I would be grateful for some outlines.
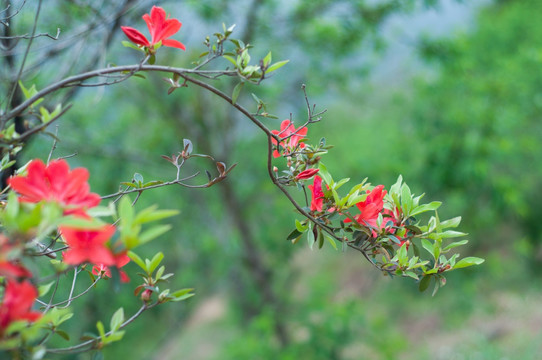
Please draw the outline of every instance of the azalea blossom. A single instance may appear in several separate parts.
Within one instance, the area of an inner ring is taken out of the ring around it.
[[[32,273],[27,269],[21,265],[13,262],[5,261],[0,261],[0,275],[9,279],[20,278],[25,278],[32,277]]]
[[[357,203],[356,205],[360,211],[360,214],[354,216],[354,219],[360,224],[365,226],[369,226],[373,228],[377,228],[377,220],[379,215],[383,209],[383,199],[387,192],[384,188],[384,185],[377,185],[372,191],[368,192],[367,198],[363,201]],[[346,218],[343,222],[348,223],[352,221],[350,218]],[[376,232],[372,229],[373,236],[377,237],[376,236]]]
[[[316,175],[313,181],[313,185],[309,185],[308,187],[311,191],[312,193],[312,197],[310,209],[312,211],[322,211],[323,205],[324,194],[322,188],[322,179],[320,176]]]
[[[77,265],[86,262],[94,264],[102,264],[106,266],[116,265],[115,258],[110,249],[105,244],[113,235],[115,231],[115,227],[111,225],[106,225],[100,228],[91,230],[66,227],[60,227],[59,230],[64,240],[69,247],[69,249],[63,253],[64,262],[71,265]]]
[[[17,252],[14,245],[10,244],[9,240],[4,234],[0,234],[0,275],[9,279],[24,278],[32,277],[31,272],[23,266],[18,263],[17,259],[13,259],[10,255],[10,253]]]
[[[31,161],[27,168],[27,176],[15,176],[8,179],[8,183],[15,192],[19,193],[19,202],[37,203],[41,201],[46,201],[55,202],[61,205],[65,209],[64,214],[83,214],[86,209],[94,207],[100,203],[101,199],[99,195],[90,192],[90,187],[87,182],[89,175],[88,169],[82,168],[78,168],[70,171],[68,163],[64,160],[55,160],[46,165],[40,159]]]
[[[298,174],[296,177],[297,180],[304,180],[309,179],[317,173],[319,172],[319,169],[306,169]]]
[[[121,253],[114,256],[115,265],[119,270],[120,278],[121,282],[129,282],[130,280],[127,274],[122,270],[119,269],[129,263],[130,259],[126,254],[126,251]],[[97,276],[100,275],[111,278],[112,277],[110,267],[103,264],[98,264],[93,266],[92,273]]]
[[[4,296],[0,305],[0,335],[12,322],[22,320],[35,321],[41,317],[41,313],[30,311],[32,306],[38,295],[37,289],[27,280],[22,282],[18,282],[13,280],[8,280],[4,293]]]
[[[289,154],[292,150],[293,151],[296,147],[303,148],[306,146],[303,142],[299,143],[300,140],[306,136],[308,129],[307,127],[304,127],[296,129],[292,122],[286,118],[281,124],[280,130],[274,130],[270,131],[275,135],[278,135],[280,139],[288,138],[289,139],[280,142],[279,146],[285,149],[285,154]],[[281,155],[278,150],[274,150],[273,154],[274,158],[282,156]],[[277,146],[277,140],[272,137],[272,143]]]
[[[173,47],[185,50],[185,45],[178,41],[169,38],[180,30],[182,23],[176,19],[168,19],[165,11],[162,7],[153,6],[151,10],[150,15],[146,14],[142,17],[146,23],[151,35],[151,41],[148,40],[141,32],[134,28],[126,26],[121,26],[122,30],[129,39],[129,40],[138,45],[149,49],[152,54],[154,51],[154,46],[160,42],[164,46]]]

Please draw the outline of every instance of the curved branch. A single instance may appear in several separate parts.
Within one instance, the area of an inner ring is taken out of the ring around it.
[[[53,349],[46,349],[46,352],[51,353],[70,353],[83,352],[88,350],[94,346],[98,342],[102,339],[98,337],[70,347]],[[134,315],[120,325],[116,331],[122,329],[132,322],[138,317],[145,311],[153,307],[159,303],[157,303],[150,305],[144,304]],[[105,334],[106,337],[112,334],[114,331],[110,331]]]
[[[138,71],[149,71],[173,73],[181,76],[185,74],[208,75],[235,75],[236,71],[206,70],[198,70],[178,68],[158,65],[124,65],[100,69],[87,72],[68,77],[55,83],[51,84],[39,91],[33,96],[11,110],[0,118],[2,128],[8,120],[9,120],[20,114],[41,98],[63,88],[71,86],[77,85],[83,81],[105,75],[119,73],[134,73]]]

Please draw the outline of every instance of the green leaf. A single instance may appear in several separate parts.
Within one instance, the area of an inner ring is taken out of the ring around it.
[[[135,253],[131,251],[128,251],[127,254],[131,260],[132,260],[141,268],[146,271],[147,269],[147,268],[143,260]]]
[[[134,222],[138,224],[141,224],[149,222],[155,221],[174,216],[179,214],[179,210],[157,210],[157,206],[152,206],[143,210],[136,215]]]
[[[142,51],[142,49],[132,43],[128,41],[123,41],[121,42],[124,47],[126,47],[134,49],[140,51]]]
[[[465,236],[468,234],[466,233],[450,230],[448,230],[446,231],[434,234],[430,234],[433,235],[430,237],[433,237],[441,239],[448,238],[452,238]]]
[[[324,233],[324,236],[326,240],[330,243],[335,250],[339,250],[338,249],[335,239],[334,239],[330,236],[328,234]]]
[[[173,227],[170,224],[166,225],[155,226],[147,230],[140,234],[139,239],[139,245],[145,244],[146,243],[158,237],[168,231]]]
[[[100,321],[98,321],[96,325],[97,329],[99,333],[100,338],[101,338],[103,342],[105,338],[105,329],[103,323]]]
[[[426,275],[420,280],[419,285],[419,290],[420,292],[424,292],[429,287],[431,280],[431,275]]]
[[[307,232],[307,241],[310,248],[312,251],[312,248],[315,242],[315,238],[313,232],[311,228],[311,226],[309,226],[309,230]]]
[[[462,219],[460,215],[459,217],[457,217],[444,221],[441,222],[441,228],[453,228],[457,227],[460,223]]]
[[[184,300],[191,297],[195,295],[195,294],[191,292],[195,289],[189,288],[185,289],[178,290],[169,295],[172,299],[169,301],[173,301],[175,302]]]
[[[430,253],[430,254],[434,256],[433,248],[433,244],[428,240],[427,239],[423,239],[421,240],[422,244],[422,247]]]
[[[50,283],[42,285],[41,284],[38,288],[39,297],[41,297],[47,294],[50,289],[55,282],[56,281],[51,281]]]
[[[123,337],[125,333],[125,331],[116,331],[107,337],[105,342],[104,343],[106,344],[118,341],[120,341]]]
[[[404,183],[401,188],[401,199],[403,210],[406,216],[410,216],[410,211],[411,211],[413,207],[413,203],[412,196],[410,189],[406,183]]]
[[[138,173],[134,173],[133,179],[140,187],[141,185],[144,181],[144,179],[142,175]]]
[[[349,178],[345,178],[343,179],[342,179],[335,184],[334,183],[334,187],[333,187],[335,190],[339,188],[351,179]]]
[[[453,248],[464,245],[468,243],[468,240],[464,240],[460,241],[451,243],[444,248],[443,251],[444,252],[445,252]]]
[[[442,203],[438,201],[435,201],[428,204],[425,204],[418,206],[411,211],[410,216],[414,216],[421,213],[428,211],[433,211],[437,209]]]
[[[119,216],[121,219],[121,223],[128,227],[133,223],[134,217],[134,210],[132,206],[130,198],[126,196],[124,196],[120,201],[118,206],[118,210]]]
[[[114,332],[119,329],[122,324],[124,321],[124,312],[122,307],[121,306],[114,314],[111,319],[110,324],[110,329]]]
[[[71,340],[70,339],[69,334],[63,330],[59,329],[55,329],[55,331],[53,331],[67,341]]]
[[[234,88],[232,94],[232,104],[236,104],[238,97],[245,83],[243,82],[239,82]]]
[[[162,252],[158,252],[153,258],[150,262],[148,269],[149,273],[152,273],[160,263],[164,257],[163,253]]]
[[[232,57],[227,55],[223,55],[223,59],[224,58],[229,61],[237,68],[237,64],[236,60]]]
[[[319,229],[318,234],[317,240],[319,249],[321,249],[323,247],[324,241],[324,237],[321,230],[320,231]]]
[[[332,178],[325,165],[321,162],[317,165],[319,166],[319,171],[318,175],[323,179],[326,184],[328,184],[332,183]]]
[[[478,265],[482,264],[485,260],[481,258],[475,257],[467,257],[460,260],[455,264],[454,269],[464,268],[469,266]]]
[[[300,237],[303,233],[299,231],[297,230],[299,229],[295,229],[288,235],[287,240],[292,241]]]
[[[265,57],[262,62],[263,62],[263,66],[266,67],[270,64],[272,60],[272,55],[270,51]]]
[[[269,67],[266,71],[266,73],[270,73],[276,70],[277,70],[285,65],[290,61],[288,60],[283,60],[285,61],[281,61],[277,62],[270,66]]]
[[[308,228],[309,226],[310,225],[301,223],[298,219],[295,219],[295,224],[296,228],[300,233],[304,233]]]
[[[160,266],[162,267],[158,268],[157,273],[156,271],[155,278],[158,279],[156,280],[161,279],[161,278],[165,270],[165,266]]]

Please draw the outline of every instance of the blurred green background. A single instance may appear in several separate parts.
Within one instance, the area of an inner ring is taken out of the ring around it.
[[[70,164],[90,168],[92,190],[104,194],[116,192],[120,181],[130,181],[136,171],[149,180],[174,178],[176,170],[159,156],[180,152],[183,138],[191,139],[197,152],[207,153],[228,164],[239,163],[227,180],[209,189],[164,188],[143,194],[138,207],[153,204],[182,210],[171,232],[137,252],[143,254],[165,249],[167,270],[176,273],[170,288],[195,287],[197,295],[184,303],[163,305],[148,312],[129,327],[124,340],[103,350],[108,359],[542,359],[542,290],[541,286],[542,242],[542,1],[530,0],[468,1],[321,0],[81,1],[48,1],[41,14],[39,31],[55,33],[58,26],[63,30],[59,41],[36,38],[24,82],[39,87],[63,76],[109,64],[137,63],[140,53],[121,46],[120,24],[147,31],[140,17],[156,3],[184,23],[176,38],[186,44],[187,52],[161,48],[156,63],[187,67],[205,50],[203,38],[236,22],[235,36],[254,45],[252,57],[262,57],[271,49],[274,60],[290,59],[290,63],[259,87],[246,88],[238,101],[249,108],[255,107],[249,92],[257,94],[280,119],[266,122],[273,129],[291,114],[297,125],[305,120],[306,110],[301,85],[306,83],[310,101],[326,112],[324,120],[309,129],[309,139],[316,143],[323,135],[334,147],[323,161],[337,178],[347,177],[390,186],[401,173],[415,193],[426,192],[426,200],[442,200],[441,217],[464,216],[461,230],[469,233],[470,244],[462,253],[487,259],[483,265],[450,273],[447,285],[434,297],[419,293],[413,280],[384,277],[358,254],[327,249],[310,251],[303,242],[293,245],[284,239],[293,227],[295,214],[284,197],[267,178],[265,136],[224,102],[190,85],[167,96],[167,85],[157,73],[105,88],[83,89],[63,94],[74,106],[57,124],[60,141],[54,156],[74,155]],[[74,307],[87,318],[65,326],[76,334],[95,330],[96,319],[108,319],[120,305],[130,314],[140,306],[131,293],[137,283],[136,266],[126,266],[133,282],[117,289],[112,281],[103,283]],[[45,136],[33,139],[21,159],[46,158],[53,140]],[[11,26],[23,33],[33,21],[35,3],[27,5]],[[229,92],[234,84],[222,79],[214,85]],[[193,169],[212,169],[212,164],[201,161]],[[88,354],[62,358],[87,359]]]

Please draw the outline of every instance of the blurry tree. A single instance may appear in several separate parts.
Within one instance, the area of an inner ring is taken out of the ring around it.
[[[476,231],[477,242],[494,248],[496,242],[507,244],[526,236],[532,244],[529,254],[537,262],[536,269],[542,260],[542,191],[540,187],[542,176],[542,73],[542,23],[530,15],[542,12],[542,2],[534,0],[521,1],[499,1],[480,12],[475,31],[449,39],[426,39],[421,49],[423,56],[435,66],[438,73],[434,80],[418,85],[413,97],[415,109],[411,115],[417,129],[417,136],[428,140],[425,164],[420,180],[431,193],[443,192],[451,200],[456,193],[456,211],[461,212],[469,223],[468,228]]]

